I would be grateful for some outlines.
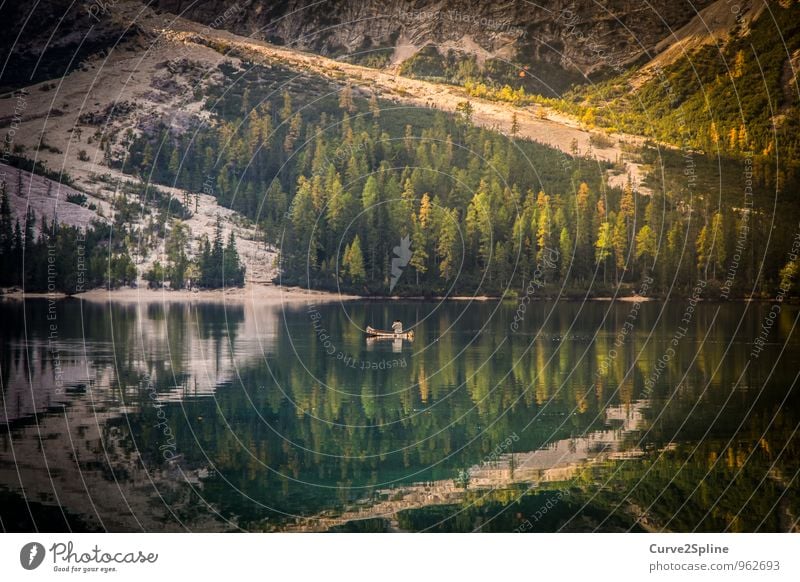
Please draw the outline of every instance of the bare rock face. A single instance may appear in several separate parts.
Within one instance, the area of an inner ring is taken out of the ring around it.
[[[137,31],[136,23],[121,23],[113,17],[113,3],[96,0],[92,2],[74,2],[70,0],[41,0],[35,3],[23,2],[7,2],[0,4],[0,20],[4,27],[4,34],[0,36],[0,62],[4,63],[0,76],[0,93],[48,79],[57,79],[84,65],[84,60],[89,56],[108,49],[134,36]]]
[[[323,0],[293,0],[265,3],[258,0],[239,0],[234,4],[221,0],[157,0],[160,8],[214,27],[329,56],[351,55],[366,51],[380,50],[394,52],[389,64],[395,64],[429,44],[443,51],[454,49],[477,55],[479,63],[491,57],[506,60],[536,71],[536,65],[543,63],[574,74],[589,75],[617,72],[640,59],[654,57],[657,44],[686,23],[714,0],[654,0],[644,3],[633,0],[554,0],[538,3],[516,0],[501,2],[483,2],[479,0],[440,0],[433,2],[409,0]]]

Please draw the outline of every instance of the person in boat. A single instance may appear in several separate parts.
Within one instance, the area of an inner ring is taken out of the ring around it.
[[[396,334],[402,334],[403,332],[403,326],[401,321],[397,319],[393,321],[392,326],[392,331]]]

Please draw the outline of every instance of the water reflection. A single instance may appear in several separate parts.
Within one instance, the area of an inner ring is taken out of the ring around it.
[[[791,330],[798,311],[786,306],[769,344],[756,362],[748,356],[764,307],[701,305],[682,343],[654,381],[653,371],[672,339],[682,306],[645,304],[624,342],[617,341],[631,306],[606,303],[532,304],[518,332],[511,333],[514,305],[409,302],[330,304],[98,304],[70,301],[46,302],[0,303],[2,359],[3,431],[0,435],[0,487],[5,528],[31,529],[34,521],[43,529],[176,530],[327,530],[369,525],[378,529],[515,530],[530,516],[510,507],[538,507],[550,491],[574,491],[539,527],[552,529],[792,529],[797,512],[797,400],[792,363],[800,354]],[[419,322],[415,341],[366,341],[361,329],[397,318]]]

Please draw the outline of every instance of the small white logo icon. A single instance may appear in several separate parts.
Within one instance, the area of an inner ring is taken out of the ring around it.
[[[31,542],[24,545],[20,552],[20,562],[23,568],[27,570],[33,570],[40,566],[45,557],[45,549],[42,544],[35,542]]]
[[[391,267],[390,292],[393,290],[400,278],[403,272],[403,268],[408,265],[412,255],[411,248],[410,237],[407,235],[400,240],[400,245],[393,248],[394,257],[392,258]]]

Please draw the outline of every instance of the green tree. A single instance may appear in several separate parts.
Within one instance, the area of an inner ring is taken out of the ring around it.
[[[245,279],[245,268],[241,263],[236,244],[235,236],[233,230],[230,231],[228,241],[223,253],[223,262],[222,266],[223,280],[224,287],[240,287],[244,285]]]
[[[412,255],[408,264],[415,270],[416,284],[419,285],[419,281],[420,275],[424,275],[428,271],[427,262],[429,258],[427,229],[423,227],[417,216],[412,214],[412,225],[413,230],[412,241]]]
[[[635,255],[637,260],[641,260],[643,273],[648,271],[655,257],[656,253],[657,242],[655,234],[649,225],[644,225],[639,231],[636,236],[636,247]]]
[[[356,284],[363,282],[366,276],[366,272],[364,264],[364,259],[359,236],[356,235],[351,244],[346,247],[343,259],[343,270],[352,282]]]
[[[566,226],[561,229],[559,240],[559,250],[560,270],[559,275],[565,279],[570,268],[572,253],[573,255],[572,243],[569,231]]]
[[[346,85],[341,89],[339,96],[339,108],[352,114],[356,111],[355,104],[354,104],[352,87],[350,85]]]
[[[595,245],[595,261],[597,265],[603,266],[604,280],[605,283],[605,265],[612,252],[612,231],[611,224],[607,221],[605,221],[600,224]]]
[[[172,222],[165,245],[165,249],[167,258],[167,278],[170,282],[171,288],[176,289],[184,288],[185,283],[185,274],[189,263],[186,251],[186,247],[188,240],[186,226],[179,220],[175,218]]]
[[[177,181],[179,176],[180,168],[181,170],[180,162],[180,158],[178,148],[173,148],[170,158],[168,168],[170,179],[173,181]]]
[[[457,226],[458,214],[456,209],[440,211],[443,215],[440,221],[439,228],[439,235],[437,245],[437,254],[439,258],[439,274],[445,281],[449,281],[457,274],[459,253],[457,245],[458,241],[458,230]]]
[[[162,287],[165,277],[165,271],[160,261],[156,260],[150,269],[144,273],[143,277],[148,283],[150,287],[157,288]]]
[[[614,251],[615,263],[615,270],[617,274],[617,280],[621,279],[627,269],[628,253],[629,249],[628,245],[627,222],[625,215],[621,209],[614,218],[614,226],[612,232],[612,246]]]
[[[311,182],[302,175],[298,181],[298,188],[294,198],[290,212],[293,231],[297,243],[296,248],[289,247],[290,257],[295,265],[301,268],[308,264],[309,268],[314,269],[318,266],[318,253],[319,247],[318,240],[319,232],[316,228],[316,215],[313,204],[311,190]]]

